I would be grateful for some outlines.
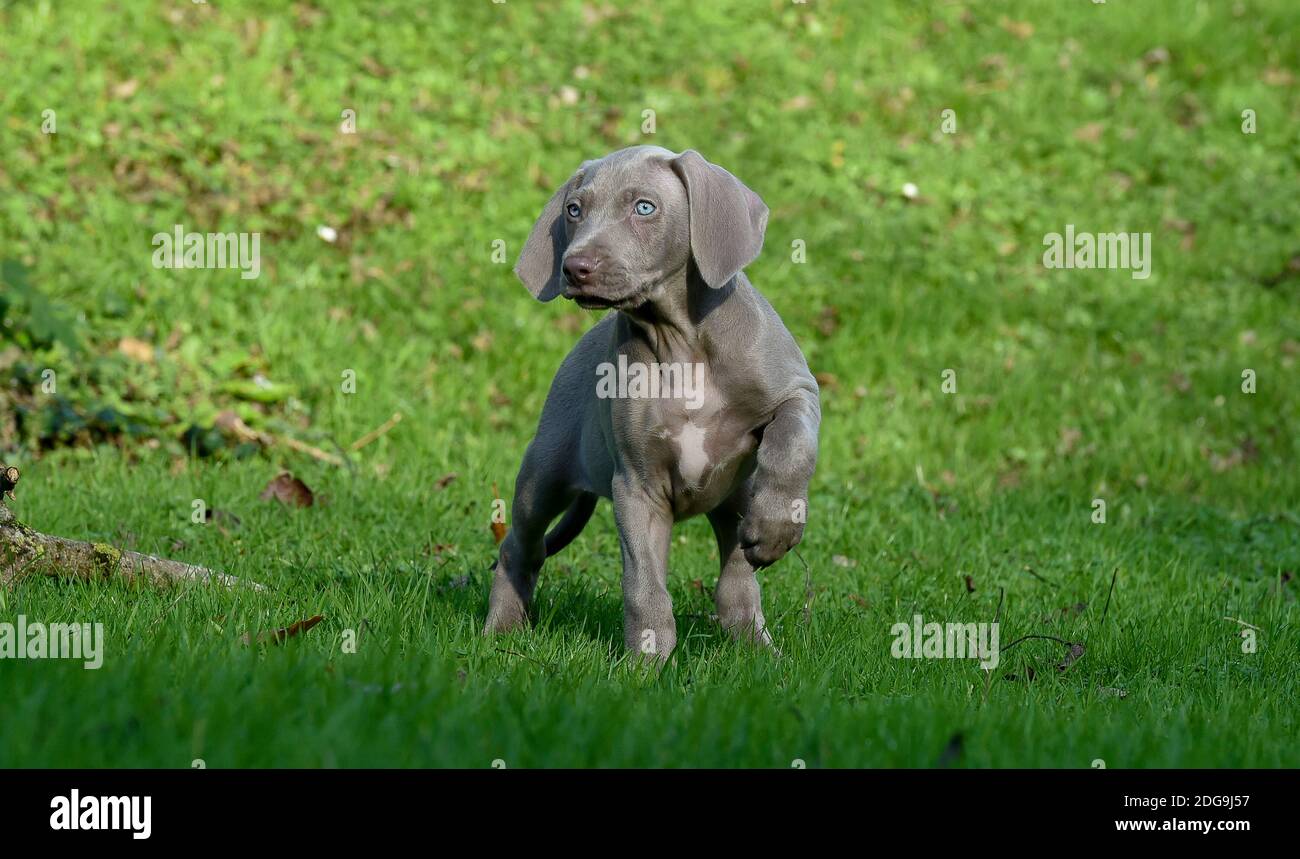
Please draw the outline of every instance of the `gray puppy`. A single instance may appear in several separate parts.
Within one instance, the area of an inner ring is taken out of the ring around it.
[[[800,350],[772,306],[753,288],[741,270],[760,253],[769,210],[741,181],[692,150],[679,155],[658,147],[635,146],[586,163],[550,198],[521,252],[514,271],[535,297],[545,302],[561,295],[586,308],[615,309],[587,332],[564,360],[552,384],[535,438],[529,443],[515,484],[511,530],[501,544],[484,633],[500,632],[523,626],[541,565],[582,531],[600,497],[612,499],[622,550],[625,645],[664,660],[676,645],[676,628],[666,581],[673,522],[706,513],[715,532],[722,566],[715,599],[720,623],[736,637],[770,646],[755,571],[775,562],[800,541],[804,527],[808,485],[816,463],[820,416],[819,389]],[[545,529],[560,514],[564,517],[549,534]]]

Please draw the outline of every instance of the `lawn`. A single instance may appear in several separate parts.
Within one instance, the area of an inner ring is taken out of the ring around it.
[[[1083,767],[1299,766],[1300,538],[1300,7],[1293,3],[985,3],[595,2],[167,3],[0,3],[0,260],[0,460],[23,469],[13,512],[34,529],[205,564],[267,588],[159,588],[31,576],[0,592],[0,620],[103,623],[104,665],[0,658],[0,766],[246,766]],[[795,334],[822,386],[821,451],[803,544],[760,578],[779,660],[731,642],[710,617],[718,554],[703,518],[676,527],[670,581],[681,643],[662,673],[647,672],[623,656],[619,545],[607,501],[582,536],[544,567],[532,629],[489,640],[480,636],[494,555],[493,499],[506,499],[555,368],[598,314],[530,298],[509,267],[547,197],[582,161],[637,142],[700,151],[753,186],[772,209],[763,255],[746,270]],[[1002,662],[989,673],[971,659],[894,659],[892,627],[919,614],[934,622],[1000,622]],[[152,235],[184,229],[261,233],[261,273],[154,268]],[[1067,229],[1151,233],[1151,272],[1045,268],[1044,236]],[[235,444],[216,427],[220,413],[344,459],[339,466],[283,445]],[[258,498],[280,470],[292,470],[316,495],[304,509]],[[278,645],[244,640],[319,614],[324,621]],[[346,449],[397,412],[403,420],[353,453]]]

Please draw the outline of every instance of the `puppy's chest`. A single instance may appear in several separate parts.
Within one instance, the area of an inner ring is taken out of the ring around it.
[[[691,403],[678,400],[647,401],[640,416],[645,440],[644,462],[651,475],[667,483],[679,514],[690,515],[707,511],[727,496],[744,473],[744,467],[756,449],[758,443],[746,409],[724,398],[712,389],[694,409]]]

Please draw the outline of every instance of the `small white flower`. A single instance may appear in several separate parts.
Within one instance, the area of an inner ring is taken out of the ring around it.
[[[903,184],[901,191],[904,197],[908,199],[915,199],[919,194],[919,190],[916,184],[908,182]]]
[[[318,237],[328,243],[334,243],[337,239],[337,231],[332,227],[324,225],[319,225],[316,230]]]

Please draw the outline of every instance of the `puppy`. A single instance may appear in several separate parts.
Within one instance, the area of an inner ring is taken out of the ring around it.
[[[761,251],[769,211],[760,198],[733,175],[691,150],[678,154],[654,146],[635,146],[583,164],[550,198],[532,230],[513,270],[541,302],[562,296],[587,309],[613,310],[584,335],[559,368],[516,480],[510,531],[500,546],[484,633],[500,632],[523,626],[542,563],[581,533],[600,497],[611,499],[621,542],[625,645],[654,659],[667,660],[677,641],[667,581],[671,531],[674,522],[701,514],[708,516],[718,543],[722,571],[714,594],[720,623],[736,638],[770,646],[755,571],[776,562],[801,540],[806,518],[808,485],[816,463],[820,417],[819,390],[802,353],[779,317],[742,271]]]

